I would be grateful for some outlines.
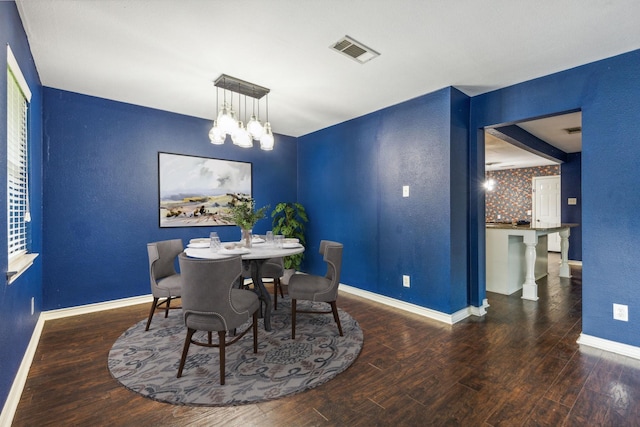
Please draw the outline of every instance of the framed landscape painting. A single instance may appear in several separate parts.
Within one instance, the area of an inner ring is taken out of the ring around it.
[[[240,196],[251,197],[252,183],[252,163],[235,161],[159,152],[158,156],[159,194],[159,227],[181,227],[234,225],[233,221],[226,218],[232,201]]]

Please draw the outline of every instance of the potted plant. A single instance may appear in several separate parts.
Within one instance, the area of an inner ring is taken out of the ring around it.
[[[235,195],[230,203],[230,208],[228,218],[241,228],[242,232],[242,238],[245,242],[245,247],[251,247],[252,233],[253,227],[257,221],[265,217],[265,213],[268,208],[268,205],[256,210],[255,209],[255,202],[253,198],[243,195]]]
[[[305,233],[305,225],[308,221],[306,210],[300,203],[282,202],[277,204],[271,214],[273,219],[272,230],[274,234],[281,234],[286,238],[297,238],[302,245],[306,245]],[[287,270],[282,282],[287,283],[289,278],[295,271],[299,269],[305,253],[301,253],[295,255],[284,257],[284,268]]]

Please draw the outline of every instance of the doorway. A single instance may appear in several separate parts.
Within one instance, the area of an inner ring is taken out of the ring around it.
[[[532,225],[542,227],[558,225],[561,223],[561,175],[532,177]],[[559,233],[547,234],[548,246],[547,250],[553,252],[560,252],[561,250]]]
[[[528,221],[533,223],[544,222],[562,223],[560,222],[581,223],[581,159],[582,143],[581,128],[582,122],[581,111],[528,120],[514,124],[500,125],[485,129],[484,147],[485,157],[485,178],[489,176],[489,171],[499,168],[515,168],[542,165],[557,165],[557,173],[546,173],[556,176],[557,181],[550,188],[542,207],[540,208],[542,201],[538,199],[537,208],[533,206],[534,199],[533,180],[529,180],[530,206]],[[581,262],[581,229],[578,227],[571,230],[571,240],[576,242],[575,246],[570,245],[570,250],[574,249],[575,258],[569,253],[569,259]],[[508,147],[508,151],[516,150],[523,158],[498,157],[502,154],[502,148],[495,148],[495,137],[502,139],[501,144]],[[490,217],[488,211],[489,192],[485,190],[485,218],[487,222],[511,222],[513,218]],[[549,249],[553,251],[559,251],[559,235],[557,243],[553,243]],[[534,212],[538,208],[553,212]],[[566,170],[570,171],[566,180],[564,174]],[[556,214],[555,218],[550,218],[550,213]],[[485,258],[485,270],[489,261]],[[523,166],[524,161],[533,162]]]

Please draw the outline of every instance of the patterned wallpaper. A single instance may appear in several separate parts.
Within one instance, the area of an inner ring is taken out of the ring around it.
[[[532,177],[560,175],[560,165],[551,165],[547,166],[491,171],[484,173],[487,180],[491,178],[495,180],[496,184],[493,191],[486,191],[486,222],[511,222],[512,220],[521,221],[531,221],[531,216],[526,213],[532,209]]]

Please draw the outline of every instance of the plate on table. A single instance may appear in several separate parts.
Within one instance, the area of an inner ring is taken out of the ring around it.
[[[265,243],[265,240],[259,237],[253,237],[252,240],[252,244],[260,244]]]
[[[191,239],[189,243],[201,243],[205,242],[208,243],[210,242],[210,238],[193,238],[195,239]]]
[[[297,244],[299,243],[299,239],[297,238],[284,238],[284,243],[293,243]]]
[[[302,246],[298,243],[290,242],[286,242],[286,240],[283,244],[283,248],[288,249],[301,247]]]
[[[196,242],[192,241],[186,246],[189,248],[208,248],[210,247],[210,243],[209,241],[203,242]]]
[[[244,247],[230,248],[226,248],[222,247],[218,252],[218,253],[225,254],[245,254],[250,253],[250,249]]]

